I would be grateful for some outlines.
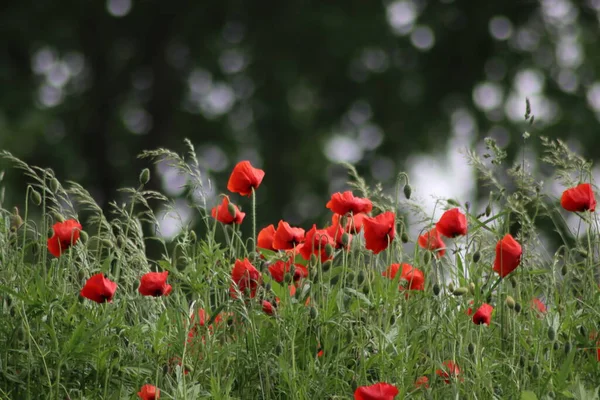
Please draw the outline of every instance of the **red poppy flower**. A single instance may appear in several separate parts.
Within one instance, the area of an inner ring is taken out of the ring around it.
[[[597,343],[597,344],[599,347],[597,349],[597,361],[599,361],[600,362],[600,342]]]
[[[448,360],[443,363],[443,369],[436,369],[436,374],[444,379],[445,384],[451,384],[451,379],[459,376],[461,371],[457,364],[452,361]]]
[[[496,257],[494,263],[493,270],[499,274],[503,278],[512,272],[513,270],[517,268],[520,263],[522,252],[521,246],[510,234],[506,234],[496,245]]]
[[[365,247],[369,250],[371,250],[375,255],[386,249],[393,240],[395,236],[395,213],[387,211],[372,218],[364,218],[363,227],[364,227]]]
[[[232,298],[237,298],[236,286],[239,291],[243,294],[248,290],[250,298],[254,297],[257,289],[261,281],[261,274],[250,262],[246,257],[243,261],[237,259],[232,270],[231,277],[233,281],[230,287],[230,294]]]
[[[264,313],[271,316],[274,315],[274,308],[272,304],[268,301],[264,300],[262,302],[262,309]]]
[[[382,382],[372,385],[368,386],[364,386],[358,387],[354,393],[354,400],[390,400],[394,399],[399,392],[397,388],[393,385],[386,383]]]
[[[80,292],[81,296],[85,297],[98,303],[111,302],[117,288],[117,284],[104,277],[103,273],[98,273],[89,278]]]
[[[250,196],[252,193],[252,188],[257,189],[264,178],[265,173],[263,170],[252,167],[249,161],[240,161],[234,168],[228,182],[227,189],[232,192],[237,193],[243,196]]]
[[[435,227],[428,232],[418,237],[418,242],[421,247],[428,250],[435,251],[436,256],[441,257],[445,254],[446,250],[445,244],[442,240],[440,235]]]
[[[298,249],[300,254],[305,260],[309,260],[312,254],[320,256],[322,262],[332,258],[332,256],[327,256],[326,246],[330,244],[331,248],[335,247],[335,242],[325,229],[317,229],[313,223],[313,227],[306,233],[304,244]]]
[[[224,224],[241,224],[245,216],[245,213],[241,212],[238,207],[230,203],[228,196],[224,196],[221,204],[213,208],[211,212],[212,217],[216,219],[220,222]],[[236,215],[232,215],[230,211],[230,204],[234,209]]]
[[[482,324],[490,325],[493,308],[492,306],[484,302],[474,314],[472,319],[474,323],[478,325],[484,323]]]
[[[335,244],[335,248],[338,249],[342,248],[349,249],[352,239],[352,235],[346,232],[345,231],[338,222],[337,224],[334,224],[326,228],[327,234],[334,239]],[[344,234],[346,234],[346,243],[344,243]],[[336,215],[338,214],[333,214]]]
[[[140,392],[137,393],[138,397],[143,400],[158,400],[160,396],[160,390],[154,386],[149,384],[144,384],[141,388]]]
[[[422,376],[418,378],[417,378],[415,382],[415,388],[418,389],[422,389],[429,388],[429,380],[427,376]]]
[[[347,233],[352,234],[357,234],[362,230],[364,219],[369,217],[366,213],[359,213],[355,214],[346,216],[346,220],[344,229]],[[339,221],[342,216],[334,213],[332,216],[332,225],[336,225],[339,224]]]
[[[466,312],[467,315],[470,316],[473,314],[473,309],[470,307],[469,307]],[[469,301],[469,306],[473,306],[474,305],[474,301],[472,300]]]
[[[533,298],[531,301],[531,306],[530,304],[531,309],[535,310],[536,311],[540,314],[544,314],[547,312],[547,308],[545,304],[540,300],[537,298]]]
[[[437,223],[436,226],[437,231],[442,235],[449,238],[454,238],[454,237],[467,234],[467,220],[465,215],[458,208],[454,208],[445,212]]]
[[[293,259],[286,262],[279,260],[271,264],[268,268],[270,273],[274,280],[279,283],[283,283],[284,279],[286,273],[290,272]],[[308,277],[308,270],[303,265],[299,264],[294,264],[294,269],[293,280],[296,282],[303,278]]]
[[[192,342],[196,336],[198,330],[202,330],[210,320],[208,313],[202,308],[200,308],[197,313],[198,320],[196,322],[196,315],[193,313],[190,322],[190,329],[188,333],[188,343]],[[221,314],[217,314],[214,318],[213,322],[207,327],[209,332],[212,333],[214,329],[213,326],[217,326],[221,323],[223,318]],[[202,336],[202,343],[206,339]]]
[[[391,264],[381,275],[390,279],[394,279],[399,271],[401,274],[399,279],[406,281],[409,290],[424,290],[424,284],[425,280],[423,272],[406,263],[401,264]],[[403,283],[400,287],[402,289],[407,289]],[[401,273],[400,271],[401,266]]]
[[[168,270],[163,272],[150,272],[143,275],[140,280],[140,285],[138,289],[140,293],[145,296],[152,296],[156,297],[168,295],[172,290],[172,286],[166,283],[168,275]]]
[[[58,257],[72,245],[73,245],[78,241],[82,227],[80,223],[72,218],[63,222],[58,222],[53,225],[53,236],[47,240],[47,246],[50,253],[56,257]]]
[[[561,205],[566,211],[577,212],[589,211],[594,212],[597,203],[591,186],[589,183],[585,183],[564,191],[561,198]]]
[[[275,229],[273,224],[271,224],[264,228],[258,233],[257,238],[257,247],[260,248],[275,251],[277,250],[273,248],[273,244],[275,233]]]
[[[351,191],[346,191],[342,193],[338,192],[333,194],[330,201],[326,205],[327,208],[331,209],[334,213],[342,215],[350,213],[354,214],[370,212],[372,209],[372,204],[370,200],[365,198],[356,198]]]
[[[287,222],[280,220],[276,231],[274,237],[273,244],[273,248],[279,250],[285,250],[292,249],[299,244],[304,241],[304,237],[305,233],[304,229],[294,227],[293,229]]]

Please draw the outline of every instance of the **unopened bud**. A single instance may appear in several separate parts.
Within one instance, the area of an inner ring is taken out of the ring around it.
[[[474,296],[476,287],[475,284],[473,282],[470,282],[469,287],[469,291],[472,296],[473,294]]]
[[[231,217],[235,219],[236,215],[236,207],[231,203],[229,203],[228,206],[228,211],[231,216]]]
[[[455,287],[453,282],[451,282],[448,284],[448,288],[450,292],[454,291],[454,289]]]
[[[80,239],[84,244],[88,242],[89,237],[86,231],[80,231]]]
[[[568,269],[566,264],[564,264],[561,269],[561,273],[564,277],[568,272]]]
[[[520,313],[520,312],[522,308],[521,304],[517,302],[516,302],[514,307],[514,311],[518,313]]]
[[[40,205],[42,201],[42,198],[39,192],[38,193],[35,189],[31,189],[31,198],[32,202],[36,205]]]
[[[357,276],[357,283],[358,285],[362,285],[365,280],[366,276],[364,271],[362,270],[360,270]]]
[[[328,243],[325,247],[325,253],[327,256],[328,257],[333,257],[334,253],[334,249],[332,245]]]
[[[150,172],[148,168],[144,168],[141,172],[139,176],[139,181],[141,185],[144,185],[148,183],[150,179]]]
[[[310,307],[310,313],[309,311],[310,317],[310,318],[314,320],[315,319],[318,317],[318,310],[314,307]]]
[[[10,228],[12,231],[16,231],[22,226],[23,222],[22,218],[17,214],[10,216]]]
[[[60,185],[59,181],[55,178],[51,178],[49,182],[49,187],[52,192],[55,193],[57,192],[60,186]]]
[[[326,261],[325,261],[322,266],[322,270],[325,272],[327,272],[330,268],[332,264],[332,261],[330,260]]]
[[[453,293],[456,296],[462,296],[468,293],[468,288],[464,287],[459,287],[454,290]]]
[[[407,233],[406,232],[402,232],[401,236],[401,240],[403,243],[407,243],[409,241],[409,237]]]
[[[316,255],[314,254],[313,253],[310,257],[310,264],[314,266],[318,264],[318,259]]]
[[[447,199],[447,203],[455,207],[459,207],[460,205],[456,200],[452,199]]]
[[[468,348],[468,350],[469,354],[473,355],[475,351],[475,345],[473,343],[469,343]]]
[[[433,292],[435,296],[436,294],[436,296],[440,294],[441,289],[439,284],[437,283],[436,282],[433,286]]]
[[[196,242],[197,240],[197,236],[195,232],[196,231],[190,231],[189,235],[192,242]]]
[[[560,348],[560,343],[558,341],[554,341],[553,346],[554,351],[558,351]]]
[[[479,262],[480,258],[481,258],[481,254],[479,250],[478,250],[474,252],[472,258],[475,263]]]
[[[516,302],[512,296],[507,296],[505,302],[506,306],[510,309],[515,309],[516,303]]]
[[[578,248],[577,251],[583,258],[587,258],[588,256],[588,252],[584,249]]]
[[[403,190],[404,194],[406,198],[406,199],[410,199],[412,193],[412,189],[411,185],[407,183],[404,187]]]
[[[348,246],[350,242],[350,238],[351,238],[350,234],[346,233],[343,233],[341,237],[341,241],[344,246]]]
[[[291,275],[288,271],[288,273],[285,273],[284,278],[284,282],[286,283],[290,283],[292,280],[292,273]]]
[[[423,259],[425,264],[429,264],[431,260],[431,252],[427,251],[423,254]]]
[[[572,346],[571,342],[566,342],[565,345],[564,350],[565,354],[567,354],[571,351],[572,347]]]
[[[485,216],[488,217],[491,215],[492,210],[490,205],[488,204],[485,210]]]
[[[364,285],[362,288],[362,290],[363,294],[368,295],[370,291],[370,289],[368,285]]]

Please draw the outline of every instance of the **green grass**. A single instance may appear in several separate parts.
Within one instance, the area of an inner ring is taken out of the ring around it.
[[[385,381],[398,387],[398,398],[472,399],[597,399],[600,386],[597,333],[600,329],[600,261],[598,221],[595,213],[581,212],[578,232],[572,232],[564,221],[569,213],[561,209],[558,199],[545,194],[539,179],[524,161],[507,168],[504,151],[488,140],[488,153],[481,157],[468,150],[466,159],[478,169],[483,183],[490,185],[490,203],[477,208],[465,205],[466,199],[439,201],[439,208],[460,207],[467,215],[470,230],[464,238],[446,239],[447,254],[439,258],[417,245],[417,237],[408,236],[408,214],[423,233],[435,222],[421,210],[418,202],[395,194],[388,197],[380,187],[368,188],[350,167],[351,182],[356,194],[373,200],[373,215],[396,209],[396,237],[385,251],[376,255],[365,249],[365,237],[355,234],[349,251],[336,250],[333,262],[305,261],[310,276],[300,282],[295,295],[270,277],[267,264],[283,255],[267,251],[255,252],[254,237],[242,236],[238,227],[221,225],[212,218],[205,202],[195,204],[201,235],[186,229],[171,243],[165,243],[156,232],[155,204],[172,202],[164,196],[141,187],[123,190],[129,199],[126,204],[112,203],[110,215],[104,215],[85,189],[75,183],[60,184],[49,170],[28,166],[5,152],[0,155],[17,167],[29,182],[23,211],[12,210],[12,205],[0,204],[0,399],[133,399],[144,383],[159,387],[162,399],[351,399],[357,387]],[[545,162],[565,189],[590,180],[590,164],[569,151],[561,142],[541,139]],[[524,253],[519,267],[503,280],[492,272],[496,242],[515,228]],[[262,273],[262,283],[253,299],[241,292],[235,299],[230,294],[232,264],[247,257]],[[46,249],[54,222],[75,218],[84,226],[80,240],[56,259]],[[390,263],[409,263],[425,274],[424,291],[398,291],[399,282],[381,276]],[[156,161],[166,159],[190,177],[190,187],[204,192],[194,151],[183,156],[161,149],[143,155]],[[88,277],[100,272],[119,285],[111,303],[98,304],[78,295]],[[149,271],[169,271],[168,283],[174,288],[167,297],[142,297],[137,290],[141,276]],[[486,301],[494,306],[491,326],[475,325],[466,313],[471,301],[477,306]],[[459,365],[461,373],[447,382],[435,373],[449,359]],[[231,200],[247,212],[244,224],[254,224],[252,200],[229,193]],[[279,302],[273,317],[263,313],[261,301]],[[545,315],[530,308],[532,298],[539,298],[548,306]],[[415,389],[415,380],[423,375],[429,378],[429,389]],[[160,249],[157,259],[148,259],[146,246]],[[208,314],[204,326],[197,325],[200,308]],[[559,239],[557,246],[542,239],[549,236]]]

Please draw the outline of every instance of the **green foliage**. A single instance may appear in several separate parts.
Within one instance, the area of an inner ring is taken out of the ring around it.
[[[357,387],[383,381],[396,385],[400,398],[508,398],[537,399],[556,398],[597,399],[600,386],[600,362],[597,355],[600,301],[598,261],[599,233],[595,213],[580,213],[582,232],[571,232],[555,199],[535,189],[538,180],[526,165],[509,169],[507,184],[500,185],[500,162],[489,165],[471,151],[467,156],[493,187],[493,212],[476,215],[467,208],[468,236],[455,239],[444,257],[437,257],[400,233],[385,252],[375,255],[365,250],[363,234],[353,235],[349,250],[335,250],[333,261],[295,259],[310,271],[290,292],[290,283],[279,283],[269,275],[268,267],[286,255],[266,250],[257,253],[236,227],[217,224],[203,205],[196,208],[207,229],[202,237],[185,228],[169,246],[154,229],[144,231],[143,226],[159,226],[151,203],[169,204],[170,198],[143,186],[122,190],[126,203],[112,202],[107,216],[82,186],[69,181],[65,189],[51,171],[29,166],[6,152],[1,155],[22,170],[30,181],[26,195],[34,188],[42,197],[39,205],[27,201],[24,212],[0,207],[0,395],[9,398],[72,398],[113,399],[133,397],[146,382],[161,388],[161,399],[303,399],[350,398]],[[401,175],[393,197],[377,186],[370,188],[353,167],[348,165],[352,186],[361,195],[372,199],[376,213],[398,209],[430,222],[413,200],[398,195],[406,176]],[[511,229],[513,220],[519,223],[518,239],[525,251],[518,269],[501,281],[491,270],[497,241]],[[84,228],[79,241],[57,258],[45,251],[53,223],[68,218],[79,219]],[[548,161],[561,183],[570,170],[588,178],[590,164],[571,154],[574,165],[562,162],[568,149],[559,143],[543,139]],[[262,274],[262,283],[252,299],[232,285],[231,270],[236,260],[248,258]],[[100,304],[78,295],[88,277],[100,272],[119,285],[112,302]],[[189,184],[203,189],[193,148],[190,144],[186,158],[164,149],[142,154],[157,161],[165,159],[194,178]],[[399,275],[391,280],[381,274],[392,263],[411,263],[425,274],[425,290],[398,290],[404,284]],[[139,295],[140,276],[151,271],[167,271],[173,289],[169,296],[147,297]],[[567,239],[556,250],[544,246],[536,227],[540,219],[550,219]],[[486,302],[494,306],[491,326],[475,325],[466,312]],[[459,376],[446,379],[440,375],[446,360],[453,360],[460,368]],[[146,242],[158,242],[163,253],[155,259],[147,255]],[[415,388],[415,379],[427,375],[430,388]],[[498,161],[504,150],[490,143],[490,150]],[[263,300],[272,303],[273,316],[263,312]],[[540,312],[531,300],[540,299],[548,309]],[[398,218],[397,232],[408,231],[403,218]],[[31,207],[40,211],[41,219],[30,219]],[[449,208],[460,204],[451,199],[444,204]],[[222,230],[225,240],[216,237]]]

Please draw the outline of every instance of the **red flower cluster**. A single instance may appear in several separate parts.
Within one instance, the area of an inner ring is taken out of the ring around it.
[[[56,257],[60,257],[61,254],[78,241],[82,227],[80,223],[72,218],[63,222],[58,222],[53,225],[53,236],[47,240],[47,246],[50,253]]]
[[[442,257],[446,251],[446,247],[440,235],[451,238],[467,234],[467,220],[465,215],[457,207],[444,212],[440,219],[431,230],[420,236],[419,235],[418,242],[422,248],[436,252],[437,257]]]
[[[367,386],[362,386],[357,388],[354,393],[354,400],[393,400],[399,392],[397,388],[393,385],[386,383],[382,382]]]
[[[400,279],[406,282],[406,283],[401,284],[399,288],[402,290],[408,289],[409,290],[424,290],[424,284],[425,280],[423,272],[418,269],[414,268],[409,264],[403,263],[402,265],[398,264],[391,264],[381,275],[390,279],[394,279],[400,271]]]
[[[304,265],[298,264],[293,264],[291,259],[286,262],[282,260],[278,260],[271,264],[268,269],[273,279],[279,283],[283,283],[284,281],[285,274],[289,272],[293,269],[293,278],[294,282],[298,282],[300,279],[308,277],[308,271]]]
[[[450,384],[452,379],[456,378],[460,375],[461,371],[457,364],[450,360],[448,360],[443,363],[443,369],[436,369],[436,374],[444,379],[445,384]]]

